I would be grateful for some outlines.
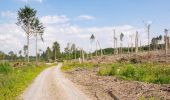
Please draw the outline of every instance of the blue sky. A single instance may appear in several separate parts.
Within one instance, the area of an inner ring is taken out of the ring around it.
[[[163,33],[164,28],[170,28],[170,5],[169,7],[170,1],[168,0],[0,0],[0,26],[9,28],[10,27],[16,27],[19,29],[15,31],[20,33],[21,29],[14,25],[16,21],[16,14],[17,10],[27,4],[28,5],[34,8],[38,11],[38,15],[45,24],[47,30],[45,35],[47,42],[44,47],[40,42],[40,48],[44,48],[57,39],[62,45],[62,50],[68,42],[79,42],[76,44],[84,48],[88,51],[88,45],[90,44],[85,41],[94,31],[94,33],[100,42],[101,41],[103,45],[103,48],[108,47],[112,47],[112,38],[108,39],[107,37],[112,37],[112,29],[116,27],[119,33],[122,31],[128,35],[133,34],[138,30],[141,35],[142,39],[140,40],[145,40],[146,36],[144,29],[144,25],[143,21],[147,22],[148,21],[152,21],[151,30],[151,36],[156,36]],[[9,32],[6,30],[8,37],[3,34],[5,29],[0,29],[0,35],[6,38],[0,38],[1,40],[9,38],[11,34],[14,35],[14,33]],[[20,42],[18,48],[22,48],[23,43],[25,41],[22,37],[18,37],[17,38],[15,34],[16,41]],[[0,47],[0,50],[7,52],[9,51],[10,45],[9,47],[5,46],[6,47]],[[14,48],[12,49],[17,52],[18,49]],[[127,35],[126,41],[129,40]],[[105,36],[101,35],[103,34],[108,34]],[[79,39],[81,37],[85,40]],[[32,51],[33,56],[34,55],[34,51]],[[54,21],[55,19],[55,23],[51,23]],[[57,38],[51,38],[55,36]],[[127,44],[125,42],[125,47]],[[5,24],[9,24],[5,26]]]

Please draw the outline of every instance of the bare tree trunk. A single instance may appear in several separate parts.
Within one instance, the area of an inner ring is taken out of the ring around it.
[[[91,51],[90,56],[92,60],[92,42],[91,44]]]
[[[129,43],[128,45],[128,55],[129,53]]]
[[[149,48],[148,53],[148,57],[149,59],[150,51],[150,42],[149,44],[150,40],[150,25],[147,26],[148,36],[148,48]]]
[[[37,32],[36,35],[36,64],[38,61],[38,57],[37,54],[38,56],[37,47],[37,41],[38,43],[37,36]]]
[[[100,52],[100,56],[102,57],[103,56],[103,52],[100,44],[98,40],[97,39],[98,46],[99,44]]]
[[[114,31],[114,54],[116,54],[116,40],[115,37],[116,39],[115,34],[115,29]]]
[[[55,61],[56,59],[56,47],[55,49]]]
[[[133,44],[132,39],[132,35],[130,36],[131,40],[131,53],[133,53]]]
[[[81,49],[82,55],[82,63],[84,63],[84,51],[85,50]]]
[[[27,62],[29,62],[29,35],[27,35],[27,48],[28,46],[27,51]]]
[[[135,45],[136,49],[135,50],[136,53],[138,53],[138,32],[136,32]]]
[[[116,41],[116,54],[118,54],[117,42],[117,38]]]
[[[74,56],[75,54],[75,59],[76,61],[76,49],[74,53],[75,53]]]
[[[96,58],[98,56],[97,53],[97,41],[96,44]]]
[[[169,30],[165,29],[165,53],[166,61],[167,63],[167,59],[168,47],[168,40],[167,42],[168,35],[168,31]]]

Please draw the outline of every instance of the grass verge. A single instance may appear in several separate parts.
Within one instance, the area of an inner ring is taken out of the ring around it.
[[[105,76],[109,75],[107,76],[115,76],[128,80],[133,80],[145,82],[160,84],[170,84],[170,65],[154,64],[155,63],[149,64],[138,64],[122,63],[117,63],[107,66],[101,67],[98,73],[100,75]]]
[[[37,67],[35,65],[31,64],[25,65],[25,66],[13,69],[10,65],[9,63],[1,63],[0,66],[0,99],[3,100],[13,100],[17,98],[15,97],[18,97],[22,92],[32,81],[43,69],[47,68],[48,67],[44,64],[42,64]]]

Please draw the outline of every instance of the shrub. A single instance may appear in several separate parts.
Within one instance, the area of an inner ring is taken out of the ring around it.
[[[130,64],[128,65],[127,65],[121,68],[119,74],[127,78],[129,78],[134,77],[135,73],[135,68]]]
[[[9,63],[0,63],[0,73],[5,73],[6,74],[10,72],[10,70],[11,72],[13,68],[11,67]]]

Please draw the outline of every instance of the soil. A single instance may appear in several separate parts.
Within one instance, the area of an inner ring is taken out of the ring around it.
[[[139,82],[135,81],[131,81],[123,80],[119,78],[112,76],[98,76],[97,73],[99,69],[97,68],[95,68],[90,70],[88,69],[78,69],[66,72],[65,73],[66,77],[68,77],[71,81],[79,86],[79,88],[81,88],[84,93],[94,100],[138,100],[144,98],[146,99],[153,98],[156,100],[170,100],[170,84],[162,85],[147,83]]]

